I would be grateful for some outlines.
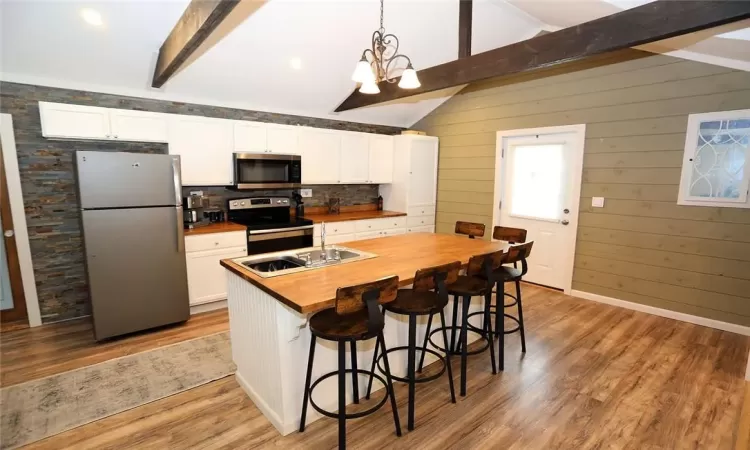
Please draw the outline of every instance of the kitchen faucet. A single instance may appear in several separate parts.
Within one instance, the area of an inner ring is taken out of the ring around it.
[[[322,259],[326,259],[325,239],[326,237],[326,229],[325,222],[321,222],[321,257]]]

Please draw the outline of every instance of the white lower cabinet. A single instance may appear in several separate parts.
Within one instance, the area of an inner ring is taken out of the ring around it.
[[[185,241],[189,302],[191,306],[227,299],[227,291],[226,270],[220,264],[220,260],[247,256],[246,237],[245,231],[236,232],[208,234],[193,236],[186,236]]]
[[[434,226],[418,226],[416,227],[408,227],[407,230],[408,233],[415,233],[420,232],[433,233],[434,231]]]
[[[367,232],[361,232],[356,234],[356,239],[359,240],[371,239],[380,237],[384,237],[383,236],[381,231],[371,231]]]

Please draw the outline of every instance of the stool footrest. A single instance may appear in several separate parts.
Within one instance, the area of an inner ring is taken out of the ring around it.
[[[386,387],[384,397],[374,406],[366,410],[353,413],[349,413],[345,414],[345,420],[354,419],[363,417],[373,413],[379,409],[385,404],[389,397],[387,381],[381,376],[371,371],[358,368],[355,373],[372,376],[379,381]],[[319,413],[328,417],[338,419],[339,417],[338,413],[325,410],[318,406],[313,399],[314,388],[321,382],[331,377],[336,376],[340,373],[336,370],[325,374],[321,376],[310,385],[309,394],[309,404]],[[355,372],[353,369],[345,369],[346,374],[351,374]]]
[[[503,316],[515,322],[517,325],[515,328],[504,330],[504,334],[511,334],[520,331],[520,322],[518,318],[513,316],[509,314],[504,313]],[[481,328],[475,326],[469,322],[467,324],[467,328],[471,331],[478,333],[485,333]],[[483,310],[469,314],[469,318],[475,315],[484,314]],[[491,305],[491,310],[496,310],[495,305]],[[492,332],[495,333],[495,331]]]
[[[468,350],[467,355],[475,355],[486,351],[489,347],[489,342],[483,330],[473,330],[470,324],[467,323],[467,331],[472,331],[478,333],[485,344],[480,349],[469,351]],[[448,351],[452,355],[461,356],[461,351],[451,349],[447,350],[434,343],[432,336],[436,333],[443,331],[443,327],[438,327],[430,332],[428,341],[431,345],[439,350],[444,352]],[[460,333],[461,329],[460,325],[452,326],[454,325],[447,325],[444,330],[456,330]],[[456,343],[460,345],[460,341]]]
[[[415,351],[422,351],[422,350],[435,356],[441,361],[442,367],[439,373],[425,377],[414,379],[414,383],[422,383],[432,381],[442,376],[442,375],[446,370],[446,362],[444,357],[437,352],[431,349],[424,349],[417,347]],[[407,377],[401,377],[391,374],[391,379],[404,383],[409,383],[410,379]],[[409,350],[409,346],[400,346],[387,349],[387,353],[390,353],[394,351],[400,351]],[[379,354],[377,361],[377,367],[381,372],[385,373],[384,368],[380,365],[384,354]]]

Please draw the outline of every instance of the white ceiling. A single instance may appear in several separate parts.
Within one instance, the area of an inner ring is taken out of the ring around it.
[[[410,126],[460,89],[460,87],[396,102],[337,114],[332,111],[355,87],[349,76],[363,49],[369,45],[372,32],[378,27],[379,5],[378,0],[270,0],[226,37],[159,89],[149,87],[158,49],[182,13],[190,0],[0,0],[0,78],[10,81],[239,108],[399,126]],[[472,50],[473,54],[533,37],[540,31],[570,26],[641,4],[648,0],[474,0]],[[411,58],[417,70],[453,60],[457,57],[458,0],[385,0],[385,29],[401,38],[401,51]],[[706,62],[735,61],[738,57],[723,42],[750,42],[748,29],[696,44],[679,56],[722,54],[721,58]],[[80,16],[81,8],[93,8],[103,15],[104,27],[97,28],[85,23]],[[301,60],[301,70],[290,68],[292,58]]]
[[[379,25],[379,2],[371,0],[271,0],[212,48],[172,79],[160,91],[149,87],[158,49],[190,0],[124,1],[52,1],[2,0],[2,78],[7,80],[250,109],[409,127],[446,99],[453,90],[429,98],[335,114],[333,110],[355,88],[350,76],[364,48],[369,46],[372,33]],[[458,0],[425,0],[421,1],[387,0],[385,4],[385,29],[401,38],[401,52],[410,57],[417,69],[451,61],[457,57]],[[473,51],[479,52],[529,38],[538,32],[544,24],[502,1],[475,1]],[[102,13],[105,26],[98,30],[82,21],[79,11],[86,6]],[[300,58],[302,70],[290,68],[291,58]]]

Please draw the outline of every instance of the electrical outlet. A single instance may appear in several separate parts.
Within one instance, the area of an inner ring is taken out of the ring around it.
[[[312,196],[312,189],[300,189],[300,195],[304,198],[311,198]]]
[[[192,196],[195,195],[199,196],[203,196],[203,191],[201,190],[199,191],[191,191],[188,193]]]
[[[603,208],[604,206],[604,197],[592,197],[592,207]]]

